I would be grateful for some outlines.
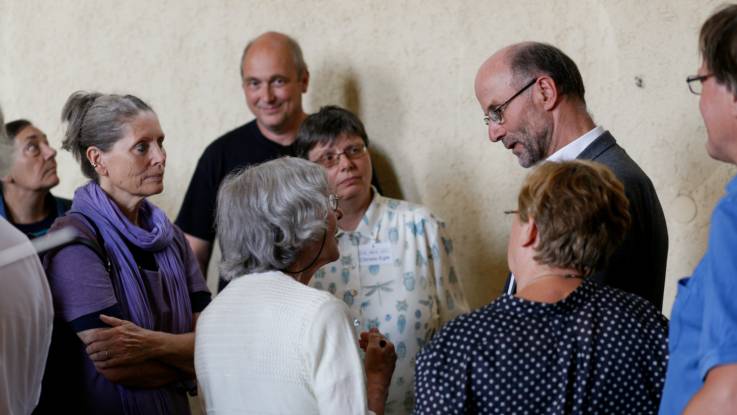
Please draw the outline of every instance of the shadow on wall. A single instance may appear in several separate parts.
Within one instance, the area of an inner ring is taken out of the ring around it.
[[[403,199],[403,196],[398,179],[389,159],[380,147],[372,145],[371,152],[372,163],[374,170],[374,175],[377,177],[381,187],[381,193],[385,196],[397,199]]]
[[[705,128],[700,126],[696,137],[683,137],[683,150],[678,153],[681,159],[672,161],[673,170],[672,174],[678,178],[679,185],[674,200],[667,201],[661,200],[671,220],[679,224],[677,234],[683,238],[681,244],[690,246],[689,251],[702,252],[707,248],[708,234],[712,213],[717,204],[724,194],[724,188],[737,171],[734,166],[714,160],[709,156],[705,147],[707,136]],[[700,259],[701,255],[691,258],[688,273],[695,267]],[[688,131],[688,126],[684,125],[678,131]]]
[[[377,141],[376,137],[392,137],[384,134],[372,134],[371,131],[376,132],[363,116],[359,81],[351,67],[328,63],[323,65],[311,74],[311,91],[310,108],[314,111],[325,105],[337,105],[346,108],[356,114],[364,123],[368,133],[371,144],[371,155],[375,178],[379,181],[382,194],[389,197],[403,199],[403,193],[396,173],[390,158],[384,150],[386,146]],[[378,88],[388,94],[394,91],[389,80],[377,75],[382,75],[373,73],[371,78],[373,83],[372,88]],[[399,122],[392,122],[388,124],[396,127],[391,136],[397,136]],[[397,101],[387,96],[387,100],[380,100],[380,102]]]
[[[397,80],[383,68],[367,67],[358,72],[338,59],[332,58],[317,64],[311,75],[310,91],[306,107],[316,112],[321,106],[331,104],[342,106],[357,114],[365,124],[371,143],[372,164],[381,184],[383,194],[390,197],[420,202],[419,196],[424,195],[422,202],[434,211],[449,197],[457,200],[451,206],[463,215],[450,222],[455,224],[449,232],[456,242],[465,241],[461,245],[478,247],[471,252],[456,252],[455,262],[462,279],[469,303],[475,306],[487,303],[498,295],[507,276],[506,255],[506,237],[499,243],[494,242],[496,234],[487,229],[494,224],[476,201],[489,195],[483,184],[471,180],[473,173],[467,171],[465,158],[458,154],[434,154],[427,155],[437,162],[459,166],[458,171],[463,173],[465,180],[454,177],[436,177],[432,189],[420,192],[417,177],[398,177],[392,162],[397,163],[407,160],[411,150],[401,141],[410,134],[403,129],[405,122],[404,116],[409,109],[396,92]],[[364,102],[362,91],[372,91],[372,102]],[[471,235],[461,235],[457,229],[480,229]],[[404,169],[406,173],[425,174],[412,169]],[[458,187],[459,180],[468,184]],[[371,121],[380,119],[381,123]]]
[[[501,293],[509,272],[507,262],[507,243],[511,220],[501,213],[515,204],[518,184],[524,172],[520,169],[506,172],[507,181],[500,184],[494,182],[488,177],[479,177],[478,172],[472,167],[486,162],[491,153],[477,150],[484,147],[460,146],[451,152],[434,149],[426,156],[436,163],[446,163],[453,176],[442,175],[432,178],[433,188],[426,196],[429,204],[443,204],[455,217],[443,217],[449,224],[449,234],[459,246],[472,247],[455,253],[456,266],[464,285],[466,297],[472,308],[487,304]],[[498,166],[491,168],[492,176],[500,177],[505,175],[506,165],[500,162]],[[454,142],[467,142],[472,139],[461,136],[462,132],[455,131]],[[470,229],[474,232],[461,233],[460,229]],[[440,138],[428,137],[432,140]]]

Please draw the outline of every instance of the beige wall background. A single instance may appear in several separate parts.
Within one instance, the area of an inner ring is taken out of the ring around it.
[[[587,89],[587,102],[596,121],[608,130],[653,179],[665,211],[671,237],[664,311],[669,315],[677,279],[690,273],[705,249],[710,212],[736,168],[710,160],[704,151],[705,130],[698,111],[698,98],[689,93],[684,80],[698,68],[697,37],[700,24],[721,3],[717,1],[666,0],[636,1],[561,0],[557,1],[418,1],[290,1],[182,0],[176,1],[0,0],[0,101],[8,119],[29,118],[48,134],[53,145],[59,147],[64,129],[59,120],[61,107],[70,93],[79,89],[134,93],[155,107],[167,137],[168,160],[165,192],[153,199],[174,219],[196,163],[204,147],[221,134],[251,119],[241,92],[238,68],[242,47],[251,38],[266,30],[286,31],[301,42],[312,77],[305,103],[307,112],[326,104],[341,104],[357,112],[367,126],[386,193],[427,205],[448,222],[458,253],[456,260],[471,306],[481,306],[498,294],[506,274],[506,243],[510,222],[501,212],[515,206],[516,192],[526,172],[517,163],[516,158],[499,144],[489,143],[473,91],[474,72],[486,57],[507,44],[524,40],[540,40],[558,45],[579,64]],[[58,157],[61,183],[54,193],[69,197],[83,181],[77,163],[63,151]]]

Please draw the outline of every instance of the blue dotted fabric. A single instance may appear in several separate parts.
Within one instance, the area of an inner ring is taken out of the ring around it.
[[[458,318],[447,324],[418,355],[416,373],[416,414],[649,414],[657,412],[663,385],[667,360],[667,320],[650,304],[637,296],[585,280],[572,294],[562,301],[552,304],[539,303],[504,295],[483,308]]]

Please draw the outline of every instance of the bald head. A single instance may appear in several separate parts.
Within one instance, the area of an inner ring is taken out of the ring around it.
[[[267,32],[252,40],[244,50],[241,69],[242,85],[248,107],[254,115],[260,130],[268,138],[282,145],[290,145],[294,138],[301,122],[306,115],[302,107],[302,95],[307,92],[309,74],[303,59],[301,49],[295,40],[284,34],[273,32]]]
[[[501,142],[518,157],[521,166],[529,167],[544,159],[594,126],[586,109],[583,82],[574,62],[560,50],[550,45],[534,42],[525,42],[508,46],[495,53],[482,64],[476,76],[474,86],[476,96],[486,117],[489,137],[492,142]]]
[[[498,92],[517,87],[517,78],[514,73],[510,69],[509,61],[510,53],[515,46],[514,45],[502,49],[495,53],[484,62],[478,71],[475,79],[474,88],[476,96],[485,114],[491,109],[502,103],[492,98],[498,96]]]
[[[243,68],[246,58],[250,51],[259,51],[264,49],[268,49],[274,51],[280,51],[289,56],[291,60],[291,65],[295,70],[298,77],[302,77],[306,73],[308,69],[303,57],[302,51],[298,43],[292,38],[286,34],[270,31],[272,32],[265,32],[249,42],[244,49],[241,60],[241,65],[240,69],[241,77],[243,77]]]
[[[536,42],[524,42],[508,46],[500,50],[486,60],[477,73],[476,86],[480,86],[479,82],[492,75],[507,72],[515,86],[529,79],[543,75],[549,76],[555,83],[558,94],[580,100],[584,102],[585,89],[581,75],[575,63],[572,59],[556,47],[548,44]]]

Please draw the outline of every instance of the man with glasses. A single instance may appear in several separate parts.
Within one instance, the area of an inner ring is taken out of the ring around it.
[[[737,178],[733,178],[726,186],[726,193],[718,203],[712,213],[707,250],[691,276],[679,281],[676,299],[672,309],[669,338],[669,360],[660,408],[660,414],[734,414],[737,410],[737,280]],[[696,75],[686,78],[692,93],[700,95],[699,106],[707,132],[706,150],[711,157],[733,165],[737,164],[737,52],[737,5],[728,5],[709,17],[701,28],[699,43],[702,64]]]
[[[528,42],[509,46],[497,52],[485,61],[478,72],[475,81],[475,93],[484,113],[484,121],[488,126],[489,139],[493,142],[499,141],[517,157],[520,165],[526,169],[541,161],[565,161],[575,159],[593,160],[608,166],[624,184],[633,222],[630,231],[605,270],[594,275],[593,279],[645,298],[658,308],[662,308],[668,241],[665,218],[653,185],[648,177],[618,144],[610,133],[594,123],[586,108],[583,80],[575,63],[556,47],[544,43]],[[504,290],[510,294],[514,293],[515,285],[511,275]]]
[[[302,95],[306,93],[309,81],[309,73],[298,43],[289,36],[274,32],[266,32],[248,43],[243,52],[240,69],[243,90],[248,108],[256,116],[254,120],[223,135],[208,146],[199,160],[183,201],[176,223],[183,231],[199,262],[202,272],[206,274],[215,237],[214,218],[216,196],[221,181],[232,171],[290,154],[290,146],[294,140],[299,125],[306,116],[302,106]],[[226,282],[220,279],[220,289],[224,288]]]
[[[371,185],[372,165],[369,155],[367,134],[361,121],[351,112],[335,106],[327,106],[306,118],[300,128],[293,146],[296,155],[320,164],[325,170],[332,191],[339,196],[339,205],[343,215],[338,221],[339,260],[322,267],[308,284],[312,287],[329,291],[348,305],[358,331],[377,329],[394,343],[398,357],[387,400],[385,414],[409,414],[413,407],[414,359],[419,350],[444,323],[460,314],[467,312],[468,308],[453,263],[453,242],[446,233],[445,224],[423,206],[384,197]]]

